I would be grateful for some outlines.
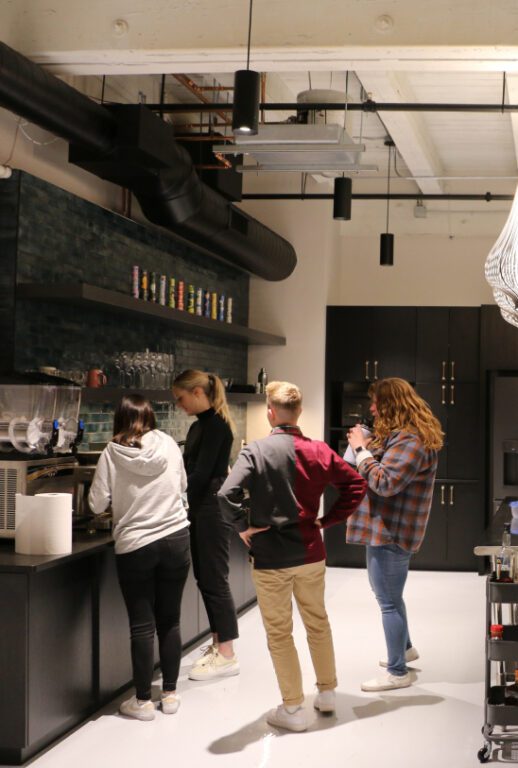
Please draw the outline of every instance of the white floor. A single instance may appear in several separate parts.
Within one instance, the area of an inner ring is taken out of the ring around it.
[[[413,643],[422,656],[414,665],[417,681],[411,688],[381,694],[361,693],[360,682],[378,673],[377,660],[383,658],[384,644],[378,609],[363,570],[328,569],[327,604],[334,635],[339,681],[336,716],[317,716],[312,707],[314,678],[300,621],[296,615],[296,639],[304,672],[307,707],[312,721],[308,731],[300,734],[282,732],[267,726],[263,714],[280,701],[257,607],[241,617],[238,650],[242,673],[236,677],[204,683],[187,681],[187,671],[197,652],[190,652],[183,660],[179,688],[183,702],[177,715],[167,716],[158,711],[154,722],[132,721],[116,714],[120,699],[113,702],[55,746],[33,760],[30,768],[140,768],[149,765],[242,768],[397,768],[471,768],[478,765],[477,752],[482,745],[484,654],[485,579],[472,573],[411,572],[405,593]]]

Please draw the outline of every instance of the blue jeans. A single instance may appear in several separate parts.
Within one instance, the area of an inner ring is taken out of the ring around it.
[[[405,605],[403,599],[403,592],[408,572],[411,554],[395,544],[378,546],[366,546],[367,568],[370,584],[381,609],[383,626],[387,648],[387,668],[389,673],[398,676],[406,674],[407,670],[405,658],[405,650],[411,647]]]

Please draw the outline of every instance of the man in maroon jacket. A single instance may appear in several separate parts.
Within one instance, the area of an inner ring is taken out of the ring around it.
[[[241,451],[231,472],[218,493],[220,508],[224,517],[238,528],[240,537],[250,549],[254,565],[253,580],[283,703],[266,715],[269,724],[295,731],[307,729],[307,718],[303,703],[302,675],[292,633],[292,594],[295,599],[305,627],[318,690],[314,705],[320,712],[333,712],[335,708],[335,689],[337,685],[332,635],[324,603],[325,553],[321,529],[343,521],[356,510],[366,492],[366,482],[324,442],[311,440],[303,435],[297,423],[302,410],[302,396],[297,386],[286,382],[272,382],[267,387],[267,414],[272,430],[269,436],[248,445]],[[317,519],[321,497],[326,485],[333,485],[338,491],[338,498],[326,515]],[[245,501],[245,490],[250,496]]]

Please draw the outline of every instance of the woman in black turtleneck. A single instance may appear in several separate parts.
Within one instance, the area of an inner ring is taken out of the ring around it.
[[[192,564],[194,573],[206,609],[214,641],[192,668],[189,674],[190,679],[202,680],[239,674],[239,665],[233,649],[233,641],[238,635],[236,611],[229,584],[229,555],[232,527],[223,520],[218,506],[217,493],[227,475],[234,430],[221,380],[217,375],[195,370],[186,370],[174,379],[173,390],[177,403],[187,414],[196,416],[197,420],[191,425],[185,442],[184,461],[187,475]]]

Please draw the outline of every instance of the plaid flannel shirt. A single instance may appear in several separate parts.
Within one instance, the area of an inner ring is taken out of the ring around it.
[[[418,551],[424,537],[432,501],[434,481],[437,468],[437,451],[425,448],[417,435],[404,431],[393,431],[380,447],[360,454],[358,472],[368,481],[367,495],[347,522],[346,542],[377,546],[395,543],[407,551],[414,553]]]

